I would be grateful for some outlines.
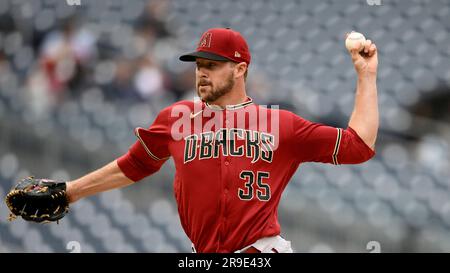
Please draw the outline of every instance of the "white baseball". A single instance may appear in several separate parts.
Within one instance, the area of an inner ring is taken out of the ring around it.
[[[351,32],[348,36],[345,41],[345,45],[346,47],[349,51],[354,49],[358,47],[359,45],[359,52],[363,50],[365,45],[366,39],[364,35],[358,32]]]

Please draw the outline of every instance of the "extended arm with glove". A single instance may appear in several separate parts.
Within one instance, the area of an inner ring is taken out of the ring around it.
[[[69,204],[85,197],[109,190],[122,187],[133,184],[133,181],[126,177],[118,166],[116,160],[105,166],[86,175],[76,180],[68,182],[45,179],[40,179],[29,177],[21,180],[7,195],[5,199],[7,206],[11,212],[10,217],[10,221],[20,216],[25,220],[42,223],[43,222],[50,222],[57,221],[65,216],[69,210]]]

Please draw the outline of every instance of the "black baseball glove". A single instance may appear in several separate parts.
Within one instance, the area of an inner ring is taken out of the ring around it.
[[[68,213],[69,205],[66,192],[66,182],[44,179],[38,179],[31,177],[20,180],[17,186],[10,191],[6,197],[5,201],[11,213],[9,219],[12,220],[20,216],[25,220],[36,222],[50,222],[57,221],[63,217]]]

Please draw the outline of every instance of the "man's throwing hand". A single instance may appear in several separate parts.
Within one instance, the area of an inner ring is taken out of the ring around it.
[[[368,38],[364,43],[364,47],[360,52],[360,47],[356,46],[350,49],[349,52],[352,58],[355,69],[359,76],[376,75],[377,71],[378,63],[377,46]],[[350,33],[347,33],[346,36],[347,38]]]

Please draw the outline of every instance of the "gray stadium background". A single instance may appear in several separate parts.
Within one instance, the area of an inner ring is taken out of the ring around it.
[[[201,33],[209,27],[226,26],[238,30],[247,38],[253,55],[248,87],[251,96],[260,104],[277,104],[311,120],[345,128],[353,105],[355,73],[344,45],[345,33],[352,30],[360,31],[377,43],[379,51],[379,77],[378,86],[381,121],[376,158],[364,164],[353,166],[306,164],[301,166],[285,192],[279,208],[282,234],[291,241],[296,252],[370,252],[371,240],[380,245],[382,252],[450,252],[450,162],[449,153],[450,131],[450,1],[436,0],[432,1],[382,0],[368,4],[366,0],[328,1],[261,1],[183,0],[161,1],[81,0],[81,6],[68,6],[65,0],[1,0],[0,5],[0,196],[4,196],[19,179],[29,175],[59,179],[74,179],[105,164],[123,154],[134,141],[133,127],[148,126],[160,109],[177,100],[193,98],[193,65],[178,62],[179,54],[193,49]],[[159,252],[190,252],[190,243],[180,226],[172,191],[173,163],[169,160],[159,173],[125,189],[108,192],[78,202],[60,224],[38,225],[19,220],[10,223],[4,202],[0,202],[0,252]]]

